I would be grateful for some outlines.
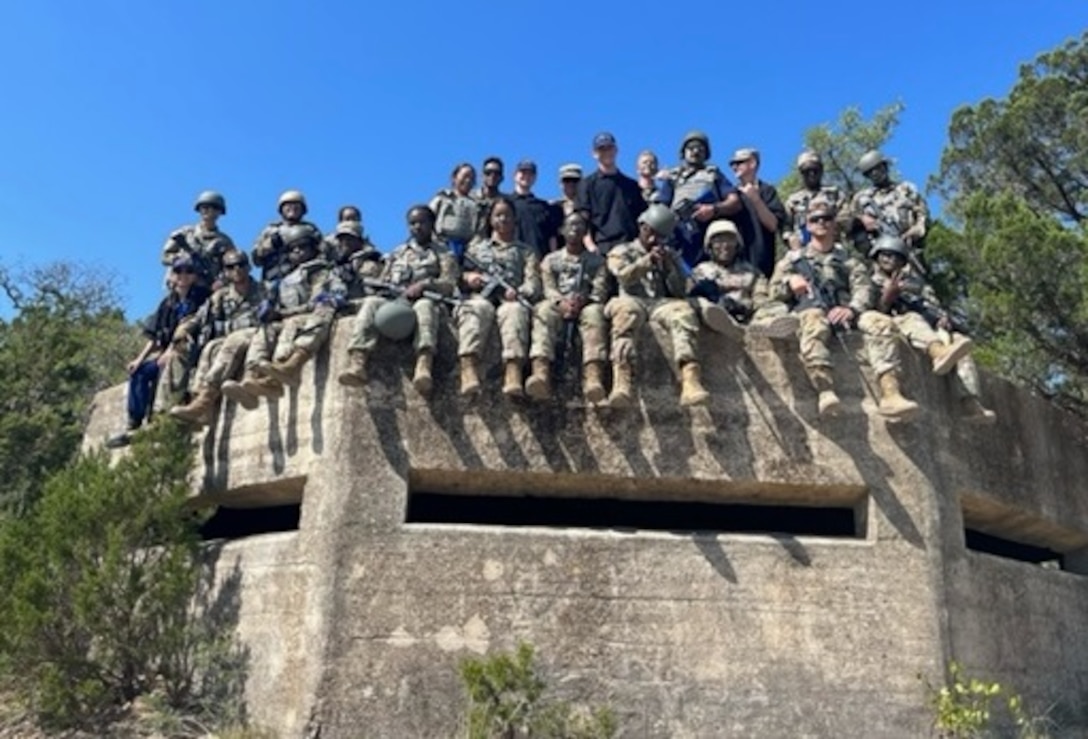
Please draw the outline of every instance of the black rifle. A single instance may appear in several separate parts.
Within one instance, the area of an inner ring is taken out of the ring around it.
[[[495,303],[496,293],[499,289],[513,291],[516,296],[516,301],[531,312],[534,304],[526,297],[520,293],[516,287],[505,278],[501,266],[495,263],[487,265],[482,264],[469,254],[465,252],[464,257],[465,265],[472,270],[483,272],[488,276],[488,280],[480,293],[481,297]],[[502,298],[501,294],[497,297]]]
[[[575,328],[578,321],[577,315],[564,319],[564,329],[563,340],[557,348],[555,358],[555,377],[561,377],[566,368],[567,360],[574,350]],[[585,257],[580,257],[571,295],[571,300],[578,300],[584,304],[587,298],[582,293],[582,285],[584,278]]]
[[[725,293],[716,281],[709,279],[700,279],[695,282],[688,294],[692,298],[703,298],[722,307],[736,320],[741,323],[747,322],[751,316],[752,310]]]
[[[390,297],[401,297],[409,287],[375,278],[365,277],[361,279],[364,286],[381,292]],[[447,296],[433,290],[424,290],[420,296],[452,306],[456,306],[461,302],[453,297]]]
[[[900,294],[894,307],[898,307],[904,310],[919,313],[933,328],[937,328],[938,322],[943,318],[947,318],[953,331],[964,334],[968,334],[968,328],[961,318],[943,309],[939,306],[916,295]]]

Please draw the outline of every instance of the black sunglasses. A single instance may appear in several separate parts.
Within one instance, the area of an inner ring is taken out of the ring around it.
[[[176,274],[194,274],[197,272],[193,268],[185,267],[178,268],[173,268],[173,272]]]
[[[808,222],[813,223],[828,223],[833,221],[833,217],[826,215],[819,215],[817,216],[813,216],[808,218]]]
[[[243,268],[245,265],[241,262],[236,262],[234,263],[225,263],[223,266],[225,270],[228,270],[238,268]]]

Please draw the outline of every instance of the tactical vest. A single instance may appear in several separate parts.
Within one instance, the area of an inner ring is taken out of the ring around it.
[[[473,237],[479,212],[479,203],[474,198],[459,195],[449,190],[439,193],[439,205],[436,217],[436,233],[446,238],[467,241]]]
[[[321,259],[315,259],[302,264],[286,275],[281,281],[279,287],[279,305],[285,309],[293,309],[308,305],[315,292],[314,288],[324,282],[329,270],[329,264]]]
[[[564,249],[549,254],[542,263],[541,271],[552,274],[557,291],[565,297],[576,294],[588,299],[590,298],[594,279],[600,269],[604,266],[603,259],[599,254],[586,251],[577,256],[571,255]]]
[[[750,263],[737,258],[731,265],[727,266],[714,262],[709,261],[701,263],[692,269],[691,280],[711,280],[721,289],[723,297],[728,297],[740,303],[749,303],[760,275]]]
[[[224,336],[239,330],[258,326],[257,310],[264,297],[264,290],[258,281],[251,280],[249,293],[243,295],[239,293],[233,284],[220,289],[212,299],[214,305],[212,318],[215,322],[215,335]]]
[[[671,204],[674,208],[685,201],[693,203],[709,203],[721,201],[720,182],[720,171],[714,165],[708,165],[700,169],[690,172],[686,172],[679,168],[673,178]]]
[[[470,245],[466,253],[485,269],[492,269],[496,267],[506,281],[515,287],[520,286],[525,280],[526,274],[527,254],[531,248],[518,242],[502,244],[492,239],[477,241]]]
[[[421,281],[431,279],[436,279],[441,276],[441,264],[439,255],[434,247],[421,246],[412,241],[396,248],[387,260],[384,279],[396,285],[405,286]]]

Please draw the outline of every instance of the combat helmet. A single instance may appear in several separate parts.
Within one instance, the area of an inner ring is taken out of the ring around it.
[[[198,196],[194,204],[194,211],[199,211],[200,205],[212,205],[219,209],[221,214],[226,216],[227,210],[224,196],[218,192],[209,190],[201,192]]]
[[[688,143],[692,141],[701,141],[707,149],[707,159],[711,159],[711,149],[708,135],[704,132],[700,130],[692,130],[685,135],[680,146],[680,156],[683,157],[683,152]]]
[[[822,159],[819,153],[809,149],[802,152],[798,157],[796,161],[796,165],[797,169],[801,169],[807,165],[823,166]]]
[[[886,252],[896,253],[906,259],[909,255],[909,250],[905,243],[898,237],[889,234],[885,234],[878,237],[873,244],[869,253],[869,258],[875,258],[879,253]]]
[[[374,323],[375,327],[381,335],[391,340],[398,341],[408,338],[414,330],[416,325],[416,315],[410,304],[403,299],[385,301],[377,310],[374,317]]]
[[[667,236],[671,235],[676,225],[676,215],[665,205],[658,203],[654,203],[647,208],[638,218],[638,223],[644,223],[649,226],[660,236]]]
[[[302,216],[309,212],[304,194],[300,191],[296,190],[288,190],[280,194],[277,205],[277,210],[282,212],[282,207],[288,203],[297,203],[301,205],[302,209]]]
[[[884,155],[879,150],[873,149],[862,155],[858,162],[858,169],[864,175],[879,165],[888,161]]]

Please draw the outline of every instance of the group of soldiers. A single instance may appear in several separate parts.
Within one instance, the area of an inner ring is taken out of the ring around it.
[[[495,156],[483,162],[483,184],[476,189],[476,169],[466,162],[453,169],[450,186],[406,212],[408,240],[385,255],[366,238],[359,208],[345,205],[328,237],[305,218],[309,209],[301,191],[286,191],[278,199],[279,218],[263,229],[248,256],[217,225],[228,209],[220,193],[202,192],[193,206],[201,220],[172,232],[161,254],[169,293],[145,325],[148,343],[130,366],[129,425],[111,442],[122,445],[157,405],[176,417],[198,425],[210,423],[221,395],[249,409],[299,383],[302,368],[327,341],[333,320],[353,312],[347,367],[337,378],[344,387],[365,387],[369,362],[384,340],[412,340],[415,351],[413,386],[423,397],[431,393],[433,357],[443,316],[448,315],[456,331],[461,395],[482,393],[480,358],[492,332],[497,326],[503,365],[502,395],[543,401],[551,397],[555,371],[579,355],[585,402],[623,408],[634,401],[632,381],[640,328],[649,320],[669,334],[682,407],[707,404],[710,395],[702,384],[698,334],[705,329],[742,341],[746,334],[774,339],[799,338],[800,356],[817,395],[819,416],[833,416],[841,407],[831,374],[831,338],[858,329],[879,387],[878,412],[894,422],[910,419],[919,407],[900,392],[898,351],[904,342],[929,355],[935,375],[956,374],[961,417],[970,422],[991,423],[995,414],[981,404],[971,340],[941,305],[925,278],[923,252],[927,213],[916,187],[890,179],[888,160],[876,150],[864,154],[857,167],[872,184],[848,200],[840,189],[824,184],[820,155],[805,150],[796,162],[805,187],[781,201],[774,187],[758,179],[759,151],[739,148],[729,162],[737,184],[709,161],[710,138],[695,130],[681,140],[679,165],[661,170],[652,151],[639,154],[637,179],[618,171],[616,138],[606,131],[593,137],[591,149],[598,168],[586,177],[576,163],[559,168],[562,197],[549,203],[533,195],[537,166],[527,159],[517,164],[513,193],[502,193],[503,161]]]

